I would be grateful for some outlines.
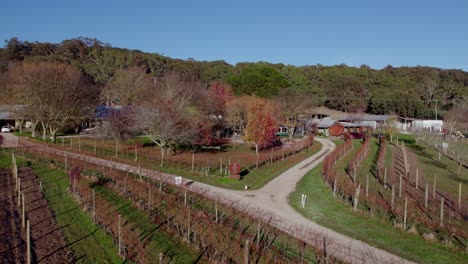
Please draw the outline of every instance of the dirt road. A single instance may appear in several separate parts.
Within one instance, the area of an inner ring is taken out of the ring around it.
[[[293,209],[288,202],[288,195],[295,190],[296,183],[309,171],[319,164],[327,154],[335,148],[334,143],[326,139],[316,138],[324,146],[318,153],[296,165],[276,178],[259,190],[251,191],[238,191],[225,189],[185,179],[181,182],[191,190],[228,203],[234,204],[238,209],[258,217],[270,220],[271,225],[319,247],[326,245],[327,251],[332,255],[351,263],[411,263],[399,257],[355,239],[345,236],[327,228],[321,226],[307,219]],[[90,162],[103,166],[114,167],[118,169],[138,174],[138,167],[97,158],[48,148],[44,145],[29,140],[25,141],[21,140],[21,144],[40,147],[44,151],[52,151]],[[174,184],[176,176],[142,168],[142,175],[156,180],[160,180]],[[6,140],[14,147],[19,142],[9,133]]]

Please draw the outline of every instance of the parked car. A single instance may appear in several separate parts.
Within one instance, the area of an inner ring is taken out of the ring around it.
[[[11,131],[10,127],[6,126],[4,126],[1,128],[1,132],[3,133],[7,133],[11,132]]]

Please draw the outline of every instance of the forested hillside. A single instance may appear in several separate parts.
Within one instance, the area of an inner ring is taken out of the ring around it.
[[[468,73],[461,70],[450,70],[419,66],[415,67],[395,67],[389,66],[380,70],[374,70],[365,65],[358,68],[341,65],[329,66],[317,65],[296,67],[296,66],[263,62],[251,63],[239,63],[233,66],[223,61],[200,61],[175,59],[157,54],[112,47],[110,44],[94,39],[80,37],[75,39],[65,40],[58,44],[23,41],[13,38],[5,42],[4,48],[0,50],[0,91],[3,91],[0,97],[7,98],[5,80],[9,70],[19,63],[44,62],[55,62],[77,66],[87,78],[88,82],[102,89],[112,86],[119,86],[120,92],[115,98],[107,98],[101,94],[101,103],[105,104],[114,101],[120,104],[133,104],[128,95],[138,90],[135,80],[130,79],[132,70],[143,71],[155,78],[160,78],[170,72],[174,72],[193,82],[198,82],[206,87],[215,82],[227,83],[232,86],[235,94],[255,95],[260,97],[273,98],[282,93],[285,89],[308,94],[315,105],[324,105],[334,109],[352,112],[367,112],[376,114],[395,113],[406,117],[434,118],[436,106],[440,118],[445,111],[468,104]],[[125,81],[129,85],[122,85]]]

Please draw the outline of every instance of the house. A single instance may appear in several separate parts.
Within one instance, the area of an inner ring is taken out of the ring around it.
[[[19,118],[17,112],[23,107],[20,105],[0,105],[0,127],[7,126],[16,128],[20,130],[24,127],[24,122],[30,120],[23,120]],[[26,122],[26,127],[30,127],[30,122]]]
[[[318,133],[322,133],[323,135],[330,136],[328,135],[335,136],[339,136],[343,133],[345,128],[342,124],[336,120],[330,119],[323,119],[316,123],[316,127],[318,131]]]
[[[362,113],[359,113],[355,114],[350,114],[343,117],[339,119],[338,120],[342,122],[348,122],[361,125],[363,127],[369,127],[373,129],[376,129],[380,127],[385,125],[388,121],[395,118],[397,116],[391,115],[374,115]]]

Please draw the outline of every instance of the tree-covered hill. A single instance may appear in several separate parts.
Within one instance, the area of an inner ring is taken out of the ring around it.
[[[423,118],[434,118],[436,106],[439,114],[456,106],[468,104],[468,72],[420,66],[416,67],[389,67],[379,70],[372,69],[365,65],[358,68],[344,65],[326,66],[321,65],[303,66],[296,66],[263,62],[230,64],[223,61],[200,61],[175,59],[158,54],[113,47],[109,44],[95,39],[79,37],[75,39],[65,40],[58,44],[23,41],[13,38],[5,42],[4,48],[0,50],[0,89],[4,88],[7,73],[16,63],[27,62],[58,62],[76,66],[87,76],[88,80],[99,87],[106,87],[118,74],[119,70],[138,67],[157,79],[171,72],[176,72],[188,80],[200,82],[207,87],[214,82],[230,83],[237,95],[247,94],[270,98],[278,95],[285,88],[302,91],[312,96],[315,104],[324,105],[334,109],[352,112],[366,112],[378,114],[395,113],[403,116]]]

